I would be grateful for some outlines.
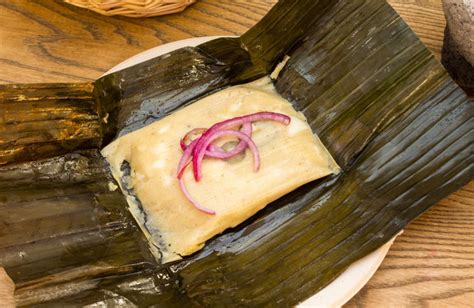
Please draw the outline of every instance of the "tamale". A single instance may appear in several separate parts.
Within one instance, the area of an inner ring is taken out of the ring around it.
[[[281,0],[262,21],[239,39],[221,40],[171,53],[105,77],[95,82],[94,90],[100,118],[111,120],[103,127],[104,145],[117,135],[124,134],[146,125],[221,88],[255,79],[269,73],[283,55],[290,55],[290,60],[276,81],[277,91],[305,115],[313,130],[323,141],[344,171],[339,175],[310,183],[279,199],[243,224],[214,238],[200,252],[179,262],[158,268],[145,261],[145,252],[125,253],[120,266],[105,260],[109,270],[93,276],[79,270],[88,260],[100,260],[92,251],[86,260],[78,258],[68,268],[78,271],[62,280],[68,269],[58,268],[52,278],[39,257],[29,262],[18,257],[15,265],[3,264],[18,283],[19,304],[60,304],[129,303],[141,306],[204,305],[250,306],[267,305],[292,306],[327,285],[351,263],[382,245],[413,219],[439,200],[472,179],[473,106],[402,20],[385,2],[372,0],[336,1]],[[27,266],[35,273],[35,277],[14,275],[14,266]],[[115,190],[113,205],[125,207],[126,201]],[[61,261],[69,252],[51,250],[51,257]],[[53,293],[36,279],[42,279],[63,292]],[[12,241],[8,251],[18,255],[22,248]],[[128,215],[121,219],[138,231],[135,223]],[[101,177],[100,187],[105,190],[110,180]],[[45,254],[47,241],[42,241],[38,254]],[[84,211],[91,217],[95,217],[95,206]],[[32,230],[31,223],[19,222],[25,230]],[[114,247],[115,238],[106,237],[105,242]],[[4,216],[2,222],[8,232],[8,217]],[[9,205],[11,201],[2,197],[1,206]],[[126,274],[121,274],[120,268],[127,268]],[[152,62],[154,70],[145,69]],[[8,184],[15,185],[16,177]],[[36,205],[25,199],[25,204]],[[140,83],[133,83],[140,76]]]
[[[132,213],[151,243],[150,248],[160,262],[170,262],[195,252],[204,246],[205,241],[228,228],[236,226],[273,201],[300,186],[316,179],[338,172],[339,168],[321,142],[314,136],[303,115],[295,111],[291,104],[277,94],[270,79],[266,77],[253,82],[228,88],[215,93],[184,108],[161,120],[119,138],[102,150],[102,154],[107,158],[114,176],[126,196]],[[179,140],[190,128],[209,127],[214,123],[230,118],[269,110],[289,116],[291,120],[288,126],[265,121],[253,123],[252,139],[258,147],[262,166],[258,172],[252,171],[252,155],[244,153],[233,161],[207,160],[204,165],[206,175],[200,183],[193,182],[191,169],[184,173],[184,178],[190,193],[216,213],[212,216],[198,211],[185,197],[176,178],[176,170],[181,154]]]

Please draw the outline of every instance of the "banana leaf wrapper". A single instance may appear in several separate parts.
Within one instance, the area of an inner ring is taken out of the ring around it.
[[[0,123],[0,165],[16,162],[28,161],[68,153],[74,150],[84,148],[96,148],[100,146],[102,138],[101,128],[97,112],[97,106],[92,95],[93,85],[89,83],[83,84],[66,84],[0,85],[0,108],[1,112]]]
[[[85,305],[90,304],[154,306],[235,306],[294,305],[327,285],[352,263],[385,243],[425,210],[472,179],[473,105],[391,7],[383,1],[283,1],[277,3],[262,21],[239,38],[215,40],[194,48],[185,48],[104,77],[95,82],[93,91],[85,99],[90,108],[85,111],[95,129],[83,143],[56,142],[50,151],[39,151],[14,158],[2,153],[5,164],[0,172],[1,211],[0,254],[2,263],[17,284],[17,300],[20,305]],[[308,184],[271,204],[247,222],[212,239],[201,252],[173,264],[158,265],[151,259],[142,235],[126,210],[126,203],[119,191],[109,189],[114,182],[96,148],[116,137],[144,126],[203,96],[227,86],[252,80],[267,74],[286,53],[291,58],[276,81],[277,90],[304,114],[344,171],[340,174]],[[23,145],[38,147],[41,129],[32,129]],[[76,106],[66,92],[61,101]],[[85,85],[69,85],[71,94]],[[12,129],[6,121],[1,124],[2,132]],[[20,86],[6,86],[0,90],[5,93]],[[22,86],[24,91],[35,86]]]

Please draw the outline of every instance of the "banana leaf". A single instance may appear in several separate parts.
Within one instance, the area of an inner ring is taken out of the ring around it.
[[[292,306],[318,291],[332,281],[352,263],[385,243],[425,210],[472,179],[472,151],[474,106],[388,3],[377,0],[331,1],[281,0],[258,24],[239,38],[215,40],[193,48],[185,48],[101,78],[94,83],[92,97],[86,98],[90,108],[81,112],[88,115],[96,129],[86,143],[74,143],[68,152],[65,143],[58,143],[50,150],[5,159],[0,171],[0,260],[17,285],[16,297],[19,305],[56,306],[64,305],[213,306]],[[173,264],[156,264],[149,254],[146,243],[126,209],[126,203],[96,149],[114,138],[155,121],[203,96],[227,86],[252,80],[269,73],[285,54],[291,57],[275,83],[278,92],[306,116],[313,130],[323,141],[345,172],[308,184],[274,202],[248,221],[212,239],[200,252]],[[11,112],[22,108],[22,94],[7,96],[13,89],[31,90],[29,96],[45,98],[34,85],[25,86],[11,85],[0,89],[0,105],[9,104]],[[75,105],[73,91],[86,85],[72,85],[57,103]],[[34,124],[29,131],[31,144],[40,143],[41,127]],[[2,142],[13,125],[2,117],[0,128]],[[42,118],[38,125],[51,118]],[[65,114],[71,120],[75,114]]]
[[[0,167],[0,218],[2,229],[0,233],[0,254],[2,263],[17,286],[17,299],[19,304],[30,304],[68,295],[68,285],[84,291],[94,286],[93,280],[99,277],[119,274],[123,275],[145,269],[155,262],[149,252],[146,240],[126,209],[126,202],[119,190],[111,190],[110,186],[113,180],[98,150],[82,150],[56,157],[8,165]]]
[[[0,166],[7,163],[28,161],[67,153],[79,148],[96,148],[100,146],[102,138],[100,124],[97,113],[97,105],[92,95],[93,85],[89,83],[83,84],[64,84],[0,85],[0,109],[2,113],[0,119]]]

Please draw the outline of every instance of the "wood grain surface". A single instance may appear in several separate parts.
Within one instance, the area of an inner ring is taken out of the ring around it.
[[[92,81],[116,64],[137,53],[164,43],[191,37],[214,35],[239,35],[254,25],[277,0],[201,0],[183,13],[171,16],[143,19],[134,19],[122,17],[106,17],[65,4],[61,1],[23,0],[0,0],[0,83],[35,83]],[[403,234],[398,238],[378,271],[369,282],[346,306],[351,307],[406,307],[431,306],[474,307],[474,181],[467,186],[445,199],[408,226]],[[445,21],[440,0],[389,0],[391,4],[402,16],[436,57],[440,58]]]

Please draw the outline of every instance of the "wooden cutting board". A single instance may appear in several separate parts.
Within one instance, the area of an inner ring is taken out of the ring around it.
[[[0,83],[68,82],[94,80],[114,65],[139,52],[161,44],[190,37],[214,35],[239,35],[256,23],[276,1],[272,0],[247,1],[243,0],[201,0],[183,13],[166,17],[145,19],[115,18],[106,17],[56,1],[0,0]],[[346,307],[370,307],[437,306],[446,305],[458,307],[472,306],[474,302],[474,181],[464,188],[448,197],[408,226],[403,235],[398,238],[377,273],[350,303]],[[390,0],[390,2],[439,60],[441,51],[445,21],[440,0]]]

